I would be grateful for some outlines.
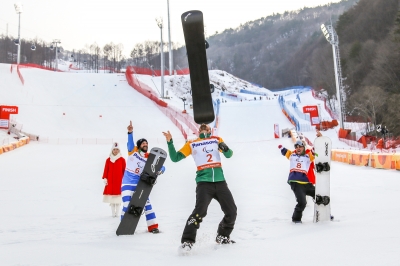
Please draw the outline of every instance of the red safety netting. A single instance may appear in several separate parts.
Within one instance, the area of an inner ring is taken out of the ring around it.
[[[23,67],[38,68],[40,69],[52,71],[62,72],[64,71],[53,69],[49,67],[44,66],[31,63],[26,63],[28,64],[20,64],[19,67]]]
[[[324,101],[324,106],[325,110],[329,113],[332,119],[336,119],[337,120],[338,118],[336,114],[327,106],[326,102],[326,98],[324,98],[316,94],[314,90],[311,90],[313,97],[316,99]]]
[[[133,68],[134,72],[137,74],[160,76],[161,76],[161,70],[154,70],[147,68],[139,67],[135,66],[131,66],[128,68]],[[187,67],[186,69],[176,70],[176,74],[179,75],[186,75],[190,73],[189,69]],[[164,75],[170,75],[170,73],[168,70],[164,70]]]
[[[175,107],[169,105],[165,102],[158,98],[157,94],[147,85],[141,82],[135,77],[136,71],[134,67],[128,67],[125,74],[127,80],[129,85],[133,87],[136,90],[156,103],[160,110],[179,128],[183,136],[187,139],[188,135],[193,134],[189,131],[196,132],[198,131],[198,125],[194,121],[193,117],[192,117],[186,113],[182,113],[182,111]]]

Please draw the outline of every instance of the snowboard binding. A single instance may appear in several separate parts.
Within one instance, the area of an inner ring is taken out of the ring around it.
[[[315,198],[314,203],[315,201],[315,204],[319,205],[323,204],[325,206],[329,204],[330,202],[330,198],[331,197],[327,196],[316,195]]]
[[[128,210],[128,214],[129,213],[135,216],[139,216],[143,213],[143,209],[142,207],[138,207],[133,205],[131,205]]]
[[[145,172],[143,172],[140,177],[141,180],[148,184],[152,186],[156,184],[156,177],[154,177]]]
[[[322,163],[320,162],[315,165],[316,166],[316,170],[319,174],[320,173],[323,171],[330,171],[330,164],[329,166],[328,162]]]

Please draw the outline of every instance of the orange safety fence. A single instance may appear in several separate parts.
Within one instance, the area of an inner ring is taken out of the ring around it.
[[[316,129],[325,131],[326,130],[333,128],[337,126],[338,126],[338,121],[334,119],[335,120],[329,121],[323,121],[319,124],[316,125]]]
[[[395,169],[395,167],[396,161],[392,159],[395,159],[392,154],[371,153],[371,167],[381,169]]]
[[[362,166],[367,166],[369,165],[370,155],[369,153],[364,153],[350,152],[349,155],[349,164],[353,165]]]
[[[400,154],[393,154],[392,161],[395,161],[395,168],[396,170],[400,170]]]
[[[11,143],[3,146],[0,146],[0,154],[14,150],[27,144],[29,144],[29,138],[23,138],[16,142]]]
[[[400,170],[400,154],[396,153],[390,154],[375,153],[371,153],[352,151],[338,150],[334,149],[336,150],[332,150],[332,161],[336,161],[345,163],[353,165],[364,166],[368,166],[379,169],[393,169]]]
[[[350,156],[349,152],[345,151],[336,150],[332,150],[331,157],[332,160],[335,161],[346,163],[348,164],[350,160],[349,158]]]

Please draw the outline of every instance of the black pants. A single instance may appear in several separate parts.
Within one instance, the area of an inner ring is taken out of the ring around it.
[[[234,227],[237,214],[237,209],[232,195],[225,181],[213,183],[211,182],[198,182],[196,189],[196,203],[195,208],[186,223],[181,240],[182,243],[186,241],[195,243],[197,231],[202,221],[207,214],[208,207],[212,199],[214,199],[218,201],[224,214],[225,214],[218,227],[218,234],[229,237]]]
[[[307,203],[306,198],[307,195],[313,197],[314,199],[315,195],[315,188],[313,184],[309,183],[305,184],[301,184],[296,182],[290,182],[290,184],[291,188],[295,195],[297,201],[297,205],[295,207],[292,218],[292,221],[301,221],[302,215]]]

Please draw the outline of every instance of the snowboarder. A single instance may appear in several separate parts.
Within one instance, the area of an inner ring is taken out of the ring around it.
[[[128,133],[128,144],[127,142],[128,154],[127,163],[124,175],[122,181],[121,192],[122,196],[123,206],[121,216],[121,221],[126,211],[133,193],[136,189],[136,187],[140,179],[140,175],[146,162],[148,154],[148,143],[146,139],[142,138],[137,141],[135,147],[133,136],[133,128],[131,120],[129,126],[127,127]],[[148,199],[145,206],[145,214],[148,228],[148,232],[155,233],[159,233],[158,224],[156,220],[156,216],[149,199]],[[163,166],[162,169],[158,174],[162,174],[165,170]]]
[[[120,152],[120,147],[118,143],[114,141],[109,157],[106,161],[102,179],[105,185],[103,195],[103,202],[110,204],[112,213],[112,217],[117,217],[122,202],[121,197],[121,185],[126,165],[126,161],[122,156]]]
[[[302,141],[298,140],[294,145],[295,149],[294,151],[289,150],[285,148],[280,145],[277,147],[281,150],[281,154],[289,159],[290,163],[290,171],[288,179],[288,183],[295,195],[297,203],[292,216],[292,223],[301,223],[302,215],[307,203],[306,198],[307,195],[315,198],[315,187],[310,181],[307,175],[310,167],[311,162],[315,159],[310,149],[306,152],[304,144]]]
[[[197,230],[207,213],[208,207],[212,199],[216,199],[219,203],[224,214],[224,216],[218,227],[216,241],[219,244],[231,244],[236,242],[230,239],[230,235],[234,227],[237,214],[237,209],[232,195],[225,180],[221,164],[220,153],[221,151],[226,158],[230,158],[234,152],[225,144],[222,138],[215,136],[211,136],[211,129],[207,124],[202,124],[199,129],[199,138],[193,141],[189,141],[177,152],[174,146],[171,133],[169,131],[163,133],[167,141],[170,157],[173,162],[177,162],[191,155],[193,156],[195,163],[197,167],[196,178],[197,185],[196,190],[196,204],[194,209],[187,221],[181,239],[181,248],[187,251],[191,249],[196,240],[196,236]]]

